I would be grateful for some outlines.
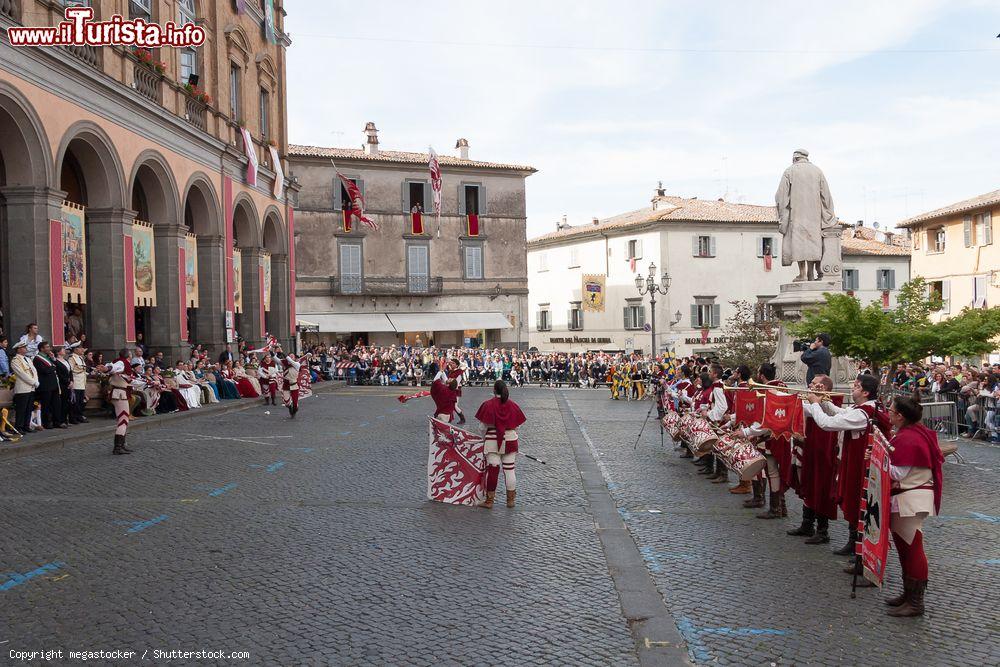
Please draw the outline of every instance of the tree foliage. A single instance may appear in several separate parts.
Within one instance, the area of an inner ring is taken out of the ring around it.
[[[740,364],[747,364],[754,371],[763,363],[771,360],[776,349],[777,339],[777,330],[774,322],[763,316],[762,304],[754,304],[743,300],[730,302],[735,308],[734,314],[728,318],[721,334],[724,340],[717,348],[717,353],[722,364],[733,369]]]
[[[866,360],[874,367],[900,362],[918,361],[929,356],[978,356],[990,352],[998,346],[994,340],[1000,332],[1000,308],[980,309],[966,308],[951,318],[935,323],[929,316],[943,306],[940,297],[929,293],[924,279],[916,278],[903,285],[897,297],[897,307],[886,311],[876,302],[863,307],[855,297],[840,293],[826,293],[824,305],[805,313],[800,321],[788,327],[793,336],[811,338],[823,331],[831,336],[830,350],[834,355]]]

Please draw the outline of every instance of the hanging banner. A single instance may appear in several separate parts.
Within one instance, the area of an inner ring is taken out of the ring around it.
[[[267,41],[273,44],[277,42],[275,19],[274,4],[273,0],[264,0],[264,30]]]
[[[890,531],[891,483],[889,472],[889,452],[891,447],[885,437],[878,428],[871,428],[869,438],[870,459],[860,509],[858,530],[863,536],[860,551],[864,577],[880,588],[883,584],[889,548]]]
[[[467,235],[470,237],[476,237],[480,236],[480,222],[478,214],[469,214],[467,217]]]
[[[804,433],[805,424],[801,398],[798,394],[791,394],[769,390],[766,394],[763,411],[763,428],[770,430],[774,438],[790,439],[793,434],[799,435]]]
[[[283,185],[284,177],[280,157],[275,146],[269,146],[272,166],[275,172],[274,186],[272,191],[276,199],[280,200],[283,194],[284,183]]]
[[[62,302],[86,303],[86,283],[87,277],[86,264],[85,209],[70,202],[64,202],[61,208],[62,284]]]
[[[243,289],[242,276],[242,254],[239,249],[233,248],[233,285],[235,313],[243,313],[243,302],[242,293]]]
[[[584,312],[605,312],[605,295],[606,275],[582,275],[582,308]]]
[[[733,399],[736,407],[735,412],[737,425],[748,426],[755,423],[761,423],[764,418],[764,395],[752,389],[741,390],[736,391]]]
[[[270,254],[265,252],[262,256],[261,263],[263,271],[263,281],[262,286],[263,294],[262,294],[265,312],[270,312],[271,308],[271,283],[272,279],[271,268],[271,258]]]
[[[156,306],[155,261],[154,235],[152,224],[137,220],[132,224],[133,268],[134,292],[133,306]]]
[[[189,234],[185,238],[185,262],[184,266],[185,284],[185,300],[188,308],[199,308],[198,265],[198,250],[197,237]]]
[[[241,127],[240,130],[243,140],[244,146],[244,153],[248,160],[246,176],[246,181],[248,185],[256,185],[258,165],[258,159],[255,147],[249,131],[245,127]]]
[[[182,341],[189,341],[189,336],[186,296],[186,277],[185,273],[186,261],[186,244],[182,243],[178,249],[178,284],[180,297],[178,314]]]
[[[124,279],[125,297],[124,301],[125,309],[126,342],[136,342],[136,324],[135,311],[134,246],[131,235],[133,227],[129,224],[126,228],[127,232],[123,237],[124,273]]]
[[[451,504],[476,506],[485,499],[485,445],[483,437],[458,428],[442,421],[429,417],[428,500]]]
[[[62,220],[48,220],[49,298],[51,313],[51,321],[52,343],[58,345],[64,344],[65,320],[65,309],[63,297],[63,263]]]

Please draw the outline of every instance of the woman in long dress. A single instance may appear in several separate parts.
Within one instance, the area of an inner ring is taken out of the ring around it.
[[[200,388],[196,386],[193,376],[187,369],[186,365],[178,362],[176,370],[176,378],[178,385],[178,389],[183,396],[188,408],[192,409],[201,407],[201,393]]]
[[[231,361],[226,361],[221,368],[217,377],[217,382],[220,393],[222,399],[236,399],[240,398],[239,392],[236,383]]]
[[[238,363],[234,369],[234,375],[238,391],[241,397],[248,398],[256,398],[260,396],[259,385],[255,387],[250,377],[246,373],[242,364]]]

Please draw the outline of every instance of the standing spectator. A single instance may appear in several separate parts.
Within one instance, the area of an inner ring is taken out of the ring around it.
[[[166,365],[164,361],[164,355],[162,351],[157,351],[153,363],[156,369],[162,371],[166,370]]]
[[[219,357],[219,362],[220,366],[224,366],[228,362],[234,362],[235,358],[232,352],[231,348],[231,344],[227,343],[224,350]]]
[[[15,376],[14,398],[15,416],[15,428],[23,434],[30,433],[30,422],[35,390],[39,385],[37,372],[32,362],[25,355],[27,343],[20,341],[15,344],[13,349],[14,357],[11,365],[12,371]]]
[[[73,393],[71,403],[70,424],[87,423],[88,419],[83,414],[86,402],[87,370],[85,358],[87,352],[86,347],[82,344],[73,349],[69,360],[72,373],[72,387]]]
[[[36,390],[36,399],[41,408],[42,426],[46,429],[54,428],[59,426],[59,413],[61,409],[59,397],[59,382],[55,366],[55,361],[51,354],[51,347],[48,342],[44,341],[38,345],[37,352],[33,360],[34,365],[37,372],[39,385]]]
[[[142,375],[146,364],[145,357],[146,352],[138,341],[134,350],[133,355],[129,360],[129,365],[132,369],[134,375]],[[141,335],[137,334],[137,338]]]
[[[70,314],[66,316],[65,325],[65,330],[68,338],[80,339],[83,329],[82,311],[78,308],[74,308]]]
[[[821,332],[807,350],[803,351],[801,356],[801,360],[807,367],[806,385],[811,384],[815,376],[820,375],[830,375],[832,363],[832,357],[828,348],[830,341],[829,335]]]
[[[33,359],[38,352],[39,345],[43,342],[43,338],[39,335],[37,323],[32,323],[26,326],[25,332],[19,341],[26,344],[25,355],[28,359]]]
[[[139,357],[145,358],[148,354],[148,348],[144,342],[144,337],[143,333],[139,332],[136,335],[136,347]]]
[[[59,411],[57,425],[61,428],[68,428],[72,396],[72,368],[67,358],[67,350],[65,346],[61,346],[56,352],[55,359],[55,366],[59,384]]]
[[[11,373],[9,361],[7,354],[8,338],[4,335],[0,335],[0,379],[8,377]]]

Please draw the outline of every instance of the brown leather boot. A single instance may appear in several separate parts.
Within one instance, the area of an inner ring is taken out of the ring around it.
[[[124,436],[118,435],[114,435],[114,444],[113,455],[119,455],[130,454],[131,450],[126,449],[124,445],[125,444],[125,440]]]
[[[767,520],[780,518],[780,494],[775,492],[769,492],[769,506],[766,511],[756,515],[757,519],[765,519]]]
[[[509,509],[515,506],[516,490],[506,490],[506,505]]]
[[[478,506],[481,508],[488,509],[492,509],[495,499],[496,491],[487,491],[485,500]]]
[[[787,518],[788,516],[787,507],[784,493],[780,491],[779,496],[779,516],[782,518]]]
[[[747,501],[750,502],[755,502],[757,499],[757,494],[750,481],[741,480],[738,485],[729,489],[729,493],[737,495],[745,495],[754,492],[754,497],[753,501]],[[760,497],[761,507],[763,504],[763,494],[761,490]],[[745,506],[750,506],[745,503]]]
[[[910,579],[904,580],[904,595],[906,598],[902,605],[888,610],[887,614],[894,617],[911,617],[924,615],[924,595],[926,588],[927,580],[921,581]]]
[[[901,594],[896,597],[884,600],[885,604],[891,607],[898,607],[903,605],[907,600],[909,596],[911,588],[910,578],[904,576],[903,581],[903,590]]]
[[[759,508],[764,506],[764,488],[763,483],[757,480],[751,482],[753,497],[743,502],[743,506],[746,508]],[[745,482],[741,482],[741,486],[746,483]],[[735,493],[735,491],[731,489],[731,492]]]

